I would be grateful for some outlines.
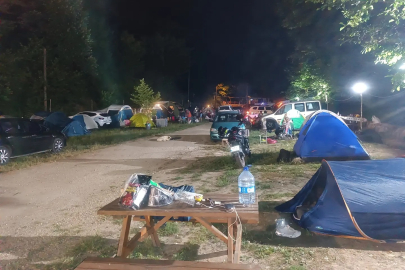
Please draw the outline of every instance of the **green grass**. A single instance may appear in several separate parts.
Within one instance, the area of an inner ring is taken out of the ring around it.
[[[161,247],[154,247],[151,239],[150,237],[138,244],[134,250],[129,257],[129,258],[148,259],[154,259],[158,260],[163,258],[163,247],[164,245],[165,244],[161,243]]]
[[[161,236],[171,236],[179,233],[179,225],[175,222],[168,222],[158,230],[158,234]]]
[[[222,175],[218,177],[216,184],[217,187],[223,187],[228,185],[232,183],[237,183],[238,175],[240,174],[240,170],[226,170]]]
[[[150,136],[161,135],[189,128],[195,126],[202,124],[200,122],[195,124],[186,125],[178,124],[169,124],[167,127],[163,128],[148,130],[144,129],[132,128],[101,129],[94,131],[89,135],[76,137],[72,137],[67,140],[67,145],[63,152],[57,155],[49,153],[40,154],[13,159],[6,165],[0,167],[0,173],[26,168],[40,163],[51,162],[69,157],[75,156],[81,153],[95,150],[104,147],[121,143],[128,141]]]
[[[260,190],[267,189],[271,189],[271,187],[270,183],[263,182],[257,181],[256,182],[256,189]]]
[[[175,254],[173,256],[173,260],[186,261],[193,261],[197,260],[199,245],[195,244],[185,244],[187,245]]]
[[[260,197],[261,200],[270,200],[284,198],[291,198],[295,196],[295,193],[275,193],[271,194],[264,194],[261,196]]]
[[[107,240],[99,236],[93,236],[85,239],[81,242],[69,250],[66,254],[64,259],[57,263],[46,265],[43,267],[47,270],[74,269],[88,256],[111,257],[115,254],[116,250],[116,245],[109,244]]]
[[[198,245],[203,243],[207,241],[212,241],[217,239],[210,231],[201,225],[197,224],[199,225],[196,225],[194,230],[190,233],[191,237],[190,238],[189,243],[193,245]]]

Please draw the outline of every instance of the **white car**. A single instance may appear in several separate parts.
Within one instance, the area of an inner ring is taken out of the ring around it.
[[[104,127],[102,126],[108,125],[112,123],[112,120],[108,113],[104,113],[92,111],[84,111],[77,114],[86,115],[87,115],[93,119],[99,127]]]
[[[262,125],[268,129],[274,129],[276,125],[275,123],[276,121],[279,125],[280,124],[286,113],[291,110],[294,109],[300,112],[305,118],[311,114],[317,111],[322,109],[321,104],[321,102],[316,100],[312,100],[310,101],[304,101],[290,102],[283,105],[274,113],[269,115],[262,118]]]
[[[247,113],[250,117],[257,117],[260,112],[264,115],[267,115],[273,113],[271,105],[263,106],[265,105],[254,105],[256,106],[252,106]]]

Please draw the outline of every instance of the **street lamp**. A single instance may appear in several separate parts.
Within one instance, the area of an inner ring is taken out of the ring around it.
[[[404,70],[405,70],[405,63],[403,64],[399,67],[399,69]]]
[[[365,91],[367,91],[368,87],[365,83],[359,82],[360,83],[356,83],[352,88],[354,92],[360,94],[361,100],[361,117],[360,126],[360,130],[362,130],[363,108],[362,96]]]

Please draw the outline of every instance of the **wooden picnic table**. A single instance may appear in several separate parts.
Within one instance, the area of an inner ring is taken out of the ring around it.
[[[179,202],[175,202],[169,205],[161,207],[145,207],[139,210],[134,210],[122,208],[118,203],[119,199],[115,200],[98,210],[97,215],[114,216],[124,216],[119,242],[117,256],[125,258],[134,250],[138,243],[142,241],[150,235],[154,246],[160,246],[157,230],[166,222],[170,221],[171,218],[184,217],[192,217],[192,222],[199,222],[227,245],[228,253],[228,262],[233,263],[239,263],[240,259],[242,232],[242,224],[246,223],[255,224],[259,223],[258,199],[255,204],[245,207],[239,203],[238,194],[205,194],[203,198],[220,201],[222,205],[229,203],[235,205],[236,212],[226,212],[225,207],[218,207],[210,208],[202,206],[191,206],[187,204]],[[132,219],[139,220],[142,216],[146,224],[132,239],[128,238]],[[227,236],[211,224],[214,223],[224,223],[228,225]],[[153,216],[162,217],[160,221],[154,224]]]

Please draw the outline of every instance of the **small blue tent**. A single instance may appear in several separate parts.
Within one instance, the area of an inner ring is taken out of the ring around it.
[[[44,125],[48,128],[52,130],[61,131],[70,123],[73,121],[62,112],[52,112],[54,113],[50,113],[50,115],[46,117],[44,121]]]
[[[62,131],[62,132],[66,137],[81,136],[85,135],[89,133],[90,133],[86,128],[85,124],[81,124],[80,121],[74,120],[66,126]]]
[[[319,113],[315,113],[302,127],[297,141],[294,147],[294,152],[305,161],[320,161],[324,159],[331,160],[366,160],[370,159],[369,155],[360,143],[357,137],[344,122],[340,117],[333,113],[328,111],[320,111]]]
[[[133,111],[130,109],[124,109],[120,111],[119,112],[117,117],[119,122],[123,122],[125,120],[130,120],[133,115]]]
[[[405,240],[405,159],[399,158],[388,160],[348,161],[323,161],[321,167],[297,195],[291,200],[276,207],[279,212],[292,213],[298,225],[315,233],[328,235],[379,241],[384,242],[393,242]]]

